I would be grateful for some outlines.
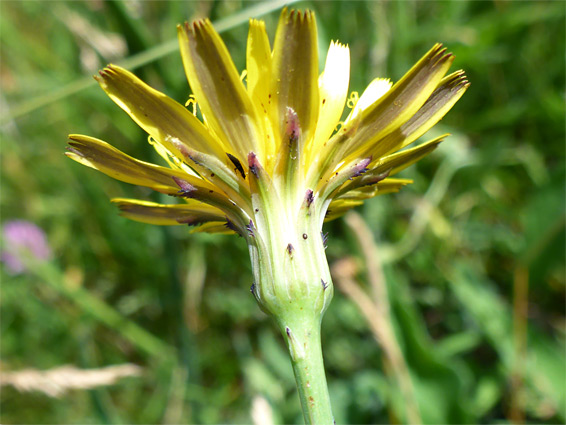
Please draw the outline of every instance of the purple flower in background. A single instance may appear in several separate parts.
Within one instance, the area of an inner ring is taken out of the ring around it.
[[[5,263],[7,270],[12,274],[19,274],[25,271],[26,267],[24,257],[29,256],[36,260],[48,260],[51,256],[51,251],[44,231],[36,225],[28,221],[22,220],[13,220],[5,223],[3,227],[3,249],[0,257],[1,261]]]

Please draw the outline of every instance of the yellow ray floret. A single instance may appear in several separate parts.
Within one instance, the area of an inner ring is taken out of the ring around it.
[[[225,146],[191,113],[183,106],[160,92],[150,87],[130,72],[115,65],[109,65],[95,78],[111,99],[130,115],[133,120],[159,143],[183,160],[180,150],[184,145],[202,152],[218,156],[223,155],[226,150]]]
[[[102,88],[149,136],[150,142],[168,164],[168,168],[136,160],[101,140],[79,135],[71,135],[66,156],[124,182],[144,186],[185,201],[170,205],[123,199],[114,200],[126,218],[153,224],[192,224],[197,231],[218,232],[236,232],[258,246],[265,242],[266,230],[277,216],[284,228],[292,228],[302,216],[307,222],[333,219],[374,196],[397,191],[412,181],[392,177],[432,152],[447,135],[407,148],[441,120],[470,86],[463,70],[446,75],[454,59],[441,44],[435,44],[397,83],[385,78],[375,78],[360,97],[355,91],[349,99],[350,56],[348,46],[332,41],[321,73],[319,69],[317,30],[314,12],[285,9],[281,13],[272,47],[263,21],[250,19],[246,53],[246,70],[238,72],[224,43],[208,18],[178,26],[178,38],[185,73],[192,92],[193,112],[143,82],[131,73],[115,65],[108,65],[96,78]],[[346,104],[351,110],[346,119],[341,122]],[[198,119],[195,106],[198,102],[202,118]]]
[[[226,47],[209,20],[198,20],[192,24],[178,25],[178,34],[182,58],[188,81],[211,130],[221,139],[231,154],[237,157],[240,161],[244,161],[248,153],[253,150],[262,154],[263,137],[259,125],[259,120],[256,111],[235,67]]]
[[[273,72],[270,91],[275,107],[275,115],[272,119],[275,128],[275,132],[283,141],[285,137],[287,112],[289,107],[296,113],[300,129],[299,144],[303,144],[313,137],[318,118],[319,101],[318,78],[318,53],[316,21],[312,11],[301,12],[285,8],[281,14],[275,38],[273,53]]]
[[[183,204],[167,205],[151,202],[133,199],[119,198],[115,198],[111,201],[116,204],[120,210],[122,216],[133,220],[151,224],[162,225],[178,225],[187,224],[193,226],[200,225],[207,222],[221,222],[225,221],[225,217],[222,211],[217,208],[204,204],[195,200],[188,200]]]
[[[328,140],[335,130],[339,122],[343,112],[348,93],[350,69],[349,47],[333,41],[329,48],[323,73],[320,76],[318,81],[319,87],[319,114],[315,137],[307,153],[307,162],[310,163],[311,158],[316,158],[323,144]]]

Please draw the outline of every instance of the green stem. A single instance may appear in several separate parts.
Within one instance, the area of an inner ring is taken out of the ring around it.
[[[317,198],[312,190],[278,175],[279,180],[272,180],[260,163],[253,151],[248,157],[250,173],[249,178],[253,212],[246,234],[254,276],[254,283],[251,290],[262,310],[274,317],[287,343],[306,424],[319,424],[330,425],[334,423],[326,380],[321,349],[320,329],[322,317],[332,299],[333,287],[326,257],[321,229],[322,225],[324,201]]]
[[[327,385],[321,348],[320,327],[320,317],[308,313],[301,315],[294,314],[284,318],[277,318],[279,328],[287,342],[305,422],[307,424],[326,424],[330,425],[335,423],[333,417]]]

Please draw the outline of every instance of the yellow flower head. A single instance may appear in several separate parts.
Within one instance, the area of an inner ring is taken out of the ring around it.
[[[320,228],[324,219],[333,219],[372,196],[396,191],[412,181],[391,177],[434,150],[444,136],[408,149],[400,150],[421,136],[440,120],[462,95],[469,85],[462,70],[445,76],[454,58],[438,43],[397,84],[381,78],[374,80],[360,97],[348,97],[350,63],[348,47],[337,42],[331,42],[323,72],[319,74],[317,32],[314,12],[283,9],[272,49],[262,20],[250,20],[247,47],[246,77],[243,81],[220,37],[208,19],[177,26],[180,49],[187,78],[194,95],[192,111],[144,83],[131,73],[115,65],[109,65],[95,77],[105,92],[150,136],[150,141],[170,167],[163,167],[134,159],[101,140],[81,135],[71,135],[67,156],[119,180],[146,187],[183,199],[181,204],[166,205],[130,199],[114,199],[126,217],[147,223],[198,225],[198,231],[238,233],[255,245],[263,233],[267,240],[274,220],[271,216],[279,214],[278,225],[295,229],[302,216],[312,217],[313,229]],[[346,103],[353,109],[341,122]],[[308,235],[299,229],[297,238]],[[203,120],[197,119],[197,104]]]
[[[445,76],[454,58],[438,43],[396,84],[384,79],[375,79],[361,95],[348,97],[350,63],[348,46],[331,42],[323,72],[319,74],[316,20],[313,12],[283,9],[272,48],[262,21],[251,20],[247,45],[246,82],[240,76],[226,47],[208,19],[177,27],[184,69],[193,93],[191,100],[193,111],[146,85],[130,72],[110,64],[96,78],[107,94],[149,134],[150,142],[170,166],[164,167],[136,160],[103,141],[82,135],[71,135],[67,156],[119,180],[147,187],[181,199],[185,202],[169,205],[129,199],[113,199],[127,218],[155,224],[189,224],[199,231],[239,233],[248,243],[254,278],[251,290],[261,308],[273,316],[289,347],[306,423],[333,423],[320,350],[320,321],[332,298],[333,286],[324,250],[323,221],[337,217],[370,197],[398,190],[411,181],[392,177],[436,148],[445,136],[403,150],[437,123],[463,94],[469,85],[462,70]],[[341,122],[345,105],[352,110]],[[196,117],[199,108],[203,121]]]

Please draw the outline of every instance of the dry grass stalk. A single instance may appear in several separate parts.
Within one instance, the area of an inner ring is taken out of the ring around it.
[[[273,412],[271,406],[267,400],[262,396],[255,396],[252,401],[251,415],[252,419],[252,423],[255,425],[274,425]]]
[[[140,376],[142,371],[139,366],[132,364],[124,364],[122,365],[111,366],[95,369],[79,369],[74,366],[67,365],[43,371],[34,369],[27,369],[11,372],[0,372],[0,386],[12,386],[21,392],[29,392],[34,391],[41,392],[51,397],[60,397],[66,394],[70,390],[78,389],[83,390],[96,388],[102,386],[112,385],[122,378]]]
[[[409,371],[391,325],[390,308],[386,283],[377,251],[377,247],[369,229],[359,214],[350,211],[345,217],[346,224],[352,229],[361,247],[367,269],[367,273],[371,289],[371,295],[365,292],[355,279],[359,271],[357,263],[353,258],[345,258],[335,263],[332,268],[332,274],[337,287],[349,297],[358,307],[364,316],[376,340],[385,353],[385,371],[393,381],[397,383],[405,402],[407,422],[413,424],[421,424],[422,422]]]

